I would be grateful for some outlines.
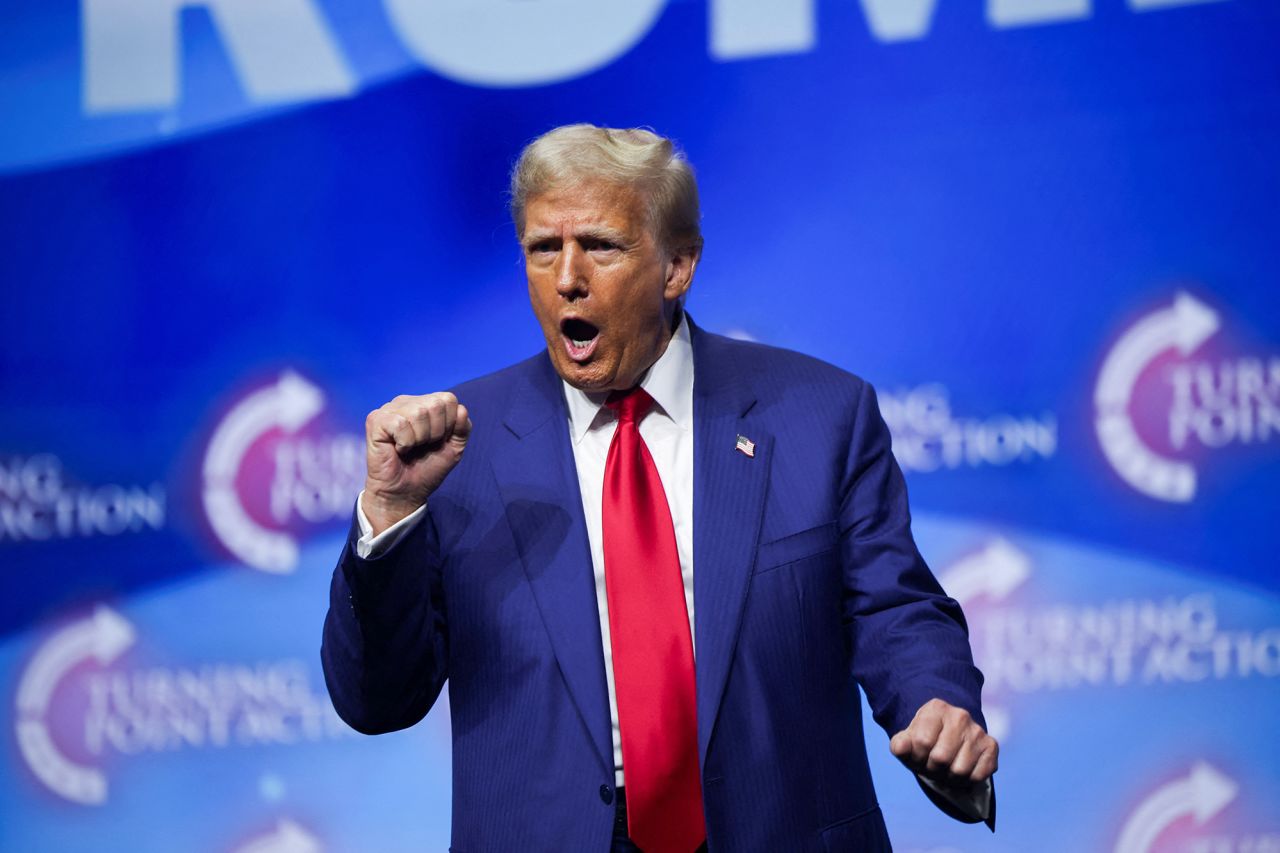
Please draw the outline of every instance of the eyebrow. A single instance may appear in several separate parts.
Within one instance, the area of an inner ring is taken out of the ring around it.
[[[573,235],[575,239],[583,239],[613,242],[625,245],[631,242],[621,230],[598,224],[592,224],[583,226],[574,230]],[[527,233],[522,242],[527,246],[546,240],[559,238],[562,232],[549,230],[534,230]]]

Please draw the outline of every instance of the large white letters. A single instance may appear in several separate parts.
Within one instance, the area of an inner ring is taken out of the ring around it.
[[[1156,10],[1171,7],[1198,4],[1212,2],[1222,2],[1222,0],[1129,0],[1130,7],[1136,11],[1141,11]]]
[[[355,90],[355,80],[326,24],[310,0],[82,0],[83,29],[84,109],[88,114],[173,108],[179,101],[179,13],[183,7],[207,6],[249,99],[259,102],[289,102],[346,95]]]
[[[720,60],[729,60],[782,54],[807,52],[815,46],[815,13],[813,0],[799,0],[795,2],[780,2],[776,0],[712,0],[710,6],[709,49],[713,57]]]
[[[988,0],[987,17],[990,24],[998,28],[1007,28],[1054,23],[1071,20],[1086,18],[1091,14],[1091,0]]]
[[[358,83],[315,0],[81,0],[83,21],[83,107],[88,114],[167,110],[179,103],[181,68],[180,12],[187,8],[206,7],[249,100],[260,103],[284,103],[350,95]],[[410,54],[427,68],[465,84],[499,87],[520,87],[557,83],[603,68],[627,53],[651,30],[667,0],[633,0],[601,3],[597,0],[381,0],[392,28]],[[818,0],[709,0],[709,53],[719,61],[808,52],[817,46]],[[858,3],[872,38],[885,43],[919,40],[928,36],[939,0],[843,0]],[[1090,17],[1093,0],[986,0],[986,22],[998,29],[1065,22]],[[1223,0],[1126,0],[1133,11],[1147,11]]]
[[[921,39],[927,34],[931,24],[937,0],[860,0],[869,27],[873,35],[882,42],[904,41]]]
[[[624,54],[650,30],[666,0],[636,0],[624,3],[584,0],[383,0],[393,25],[412,54],[427,67],[463,83],[500,87],[532,86],[570,79],[603,67]]]
[[[710,52],[718,59],[740,59],[761,56],[805,52],[812,49],[816,41],[815,0],[714,0],[711,4],[710,33]],[[927,35],[938,0],[858,0],[873,37],[882,42],[917,40]]]

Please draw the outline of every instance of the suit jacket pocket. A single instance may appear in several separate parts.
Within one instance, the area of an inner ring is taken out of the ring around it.
[[[831,825],[820,832],[825,850],[829,853],[891,853],[891,846],[881,812],[878,806]]]
[[[837,542],[837,526],[835,522],[827,523],[776,539],[758,547],[755,573],[759,574],[835,549]]]

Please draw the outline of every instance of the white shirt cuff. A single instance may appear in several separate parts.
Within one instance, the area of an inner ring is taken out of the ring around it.
[[[407,534],[416,527],[425,512],[425,504],[407,516],[375,536],[371,524],[363,510],[362,504],[364,489],[357,498],[356,509],[356,516],[361,535],[356,543],[356,552],[358,557],[367,560],[377,559],[389,551]]]
[[[946,787],[922,775],[917,774],[918,780],[932,791],[949,802],[960,811],[975,821],[985,821],[990,817],[992,793],[993,789],[991,780],[987,779],[984,785],[959,788]]]

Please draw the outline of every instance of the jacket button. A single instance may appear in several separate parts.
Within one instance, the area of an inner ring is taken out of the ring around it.
[[[609,785],[605,784],[600,786],[599,791],[599,795],[603,803],[607,805],[612,804],[614,799],[614,794],[612,789]]]

